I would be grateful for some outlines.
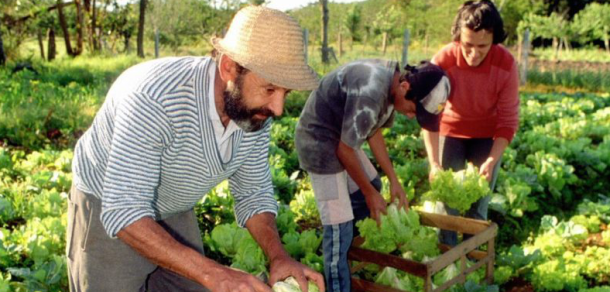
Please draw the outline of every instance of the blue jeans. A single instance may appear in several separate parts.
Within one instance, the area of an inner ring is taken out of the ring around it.
[[[444,169],[450,169],[457,171],[464,169],[466,162],[470,162],[479,167],[487,160],[493,145],[493,139],[489,138],[474,138],[468,139],[440,136],[440,142],[441,164]],[[465,217],[481,220],[487,220],[488,206],[491,199],[490,194],[473,203],[470,209],[466,211]],[[441,243],[453,246],[457,245],[457,235],[455,231],[441,230],[439,237]],[[494,168],[490,185],[490,190],[493,191],[496,182],[501,161],[498,161]],[[459,211],[449,207],[443,203],[444,208],[448,215],[460,216]],[[464,239],[471,237],[465,234]]]
[[[350,194],[351,203],[354,216],[354,220],[339,224],[327,225],[323,225],[323,242],[324,270],[326,289],[329,292],[347,292],[351,291],[351,276],[347,258],[348,252],[354,237],[360,235],[354,224],[358,221],[369,217],[370,213],[363,194],[360,190]],[[381,181],[378,176],[370,182],[379,192],[381,189]]]

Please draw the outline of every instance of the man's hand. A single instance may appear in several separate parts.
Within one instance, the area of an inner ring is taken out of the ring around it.
[[[398,207],[400,208],[405,207],[403,208],[408,209],[409,207],[408,198],[407,200],[406,194],[401,184],[398,180],[394,181],[390,181],[390,188],[391,202],[395,202],[398,201]]]
[[[254,276],[241,271],[225,267],[220,267],[217,272],[213,275],[213,279],[209,279],[207,287],[212,292],[232,292],[236,291],[245,292],[272,292],[272,289],[263,282]]]
[[[313,281],[318,287],[321,292],[325,292],[324,280],[323,276],[310,268],[302,264],[287,256],[279,256],[270,260],[270,272],[269,285],[272,286],[277,282],[285,279],[291,276],[295,278],[303,292],[308,292],[308,281]],[[240,289],[235,291],[241,291]]]
[[[370,211],[372,219],[376,220],[378,224],[381,224],[381,220],[380,216],[382,213],[386,215],[386,208],[387,204],[383,197],[382,197],[380,193],[373,189],[374,190],[367,193],[363,191],[366,203]]]
[[[493,172],[496,162],[492,157],[490,157],[481,165],[480,169],[479,174],[485,177],[488,182],[491,182]]]

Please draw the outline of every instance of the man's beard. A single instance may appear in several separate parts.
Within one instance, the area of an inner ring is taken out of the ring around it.
[[[223,93],[224,111],[229,117],[234,122],[243,130],[246,132],[252,132],[260,130],[264,126],[266,119],[258,119],[253,116],[260,114],[269,117],[275,116],[271,110],[262,107],[253,109],[248,108],[244,101],[242,93],[243,81],[243,76],[246,74],[239,74],[234,83],[229,81],[227,88]]]

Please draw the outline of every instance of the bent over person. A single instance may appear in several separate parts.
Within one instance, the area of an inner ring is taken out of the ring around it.
[[[74,181],[69,200],[67,256],[68,256],[70,291],[156,291],[271,292],[269,286],[252,275],[226,267],[204,256],[202,238],[193,208],[203,195],[227,178],[234,198],[237,223],[246,227],[267,255],[270,265],[270,284],[293,275],[303,289],[307,290],[307,280],[313,280],[324,291],[322,275],[290,258],[281,244],[275,223],[278,202],[274,199],[268,160],[271,117],[282,115],[285,97],[290,89],[311,89],[317,87],[317,77],[305,62],[300,26],[283,12],[262,7],[246,7],[236,14],[225,37],[211,39],[218,53],[217,60],[206,57],[164,58],[139,64],[125,71],[112,86],[92,125],[78,142],[73,163]]]
[[[455,171],[464,169],[467,161],[480,168],[480,173],[489,181],[491,191],[494,188],[503,153],[517,131],[519,120],[519,104],[518,89],[519,83],[516,62],[508,50],[501,45],[506,37],[503,26],[503,22],[499,12],[491,1],[483,1],[468,1],[460,8],[452,28],[453,42],[447,45],[433,57],[432,63],[437,64],[445,70],[451,81],[452,91],[440,122],[440,139],[437,134],[426,146],[430,152],[438,153],[430,162],[432,166],[430,175],[432,180],[437,169],[451,169]],[[489,195],[475,202],[464,216],[486,221],[491,196]],[[457,233],[443,230],[440,235],[441,244],[457,245]],[[459,215],[458,211],[443,204],[437,204],[440,213],[444,211],[451,215]]]
[[[382,128],[391,126],[396,111],[411,118],[416,116],[421,126],[431,131],[438,131],[438,119],[450,90],[448,79],[439,67],[428,63],[401,75],[396,62],[377,60],[363,60],[350,63],[333,71],[323,78],[318,88],[311,93],[302,112],[296,128],[295,142],[301,167],[309,173],[323,227],[323,244],[325,283],[327,291],[340,292],[351,292],[350,273],[346,257],[354,236],[354,222],[369,216],[377,220],[386,209],[386,202],[380,193],[381,183],[375,168],[360,148],[364,142],[368,143],[378,164],[389,179],[392,200],[404,207],[408,206],[407,198],[390,161],[382,133]]]

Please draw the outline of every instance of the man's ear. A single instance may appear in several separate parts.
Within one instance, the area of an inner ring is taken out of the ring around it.
[[[221,80],[225,83],[228,83],[228,81],[234,81],[237,77],[237,64],[225,54],[223,54],[220,59],[219,70]]]

